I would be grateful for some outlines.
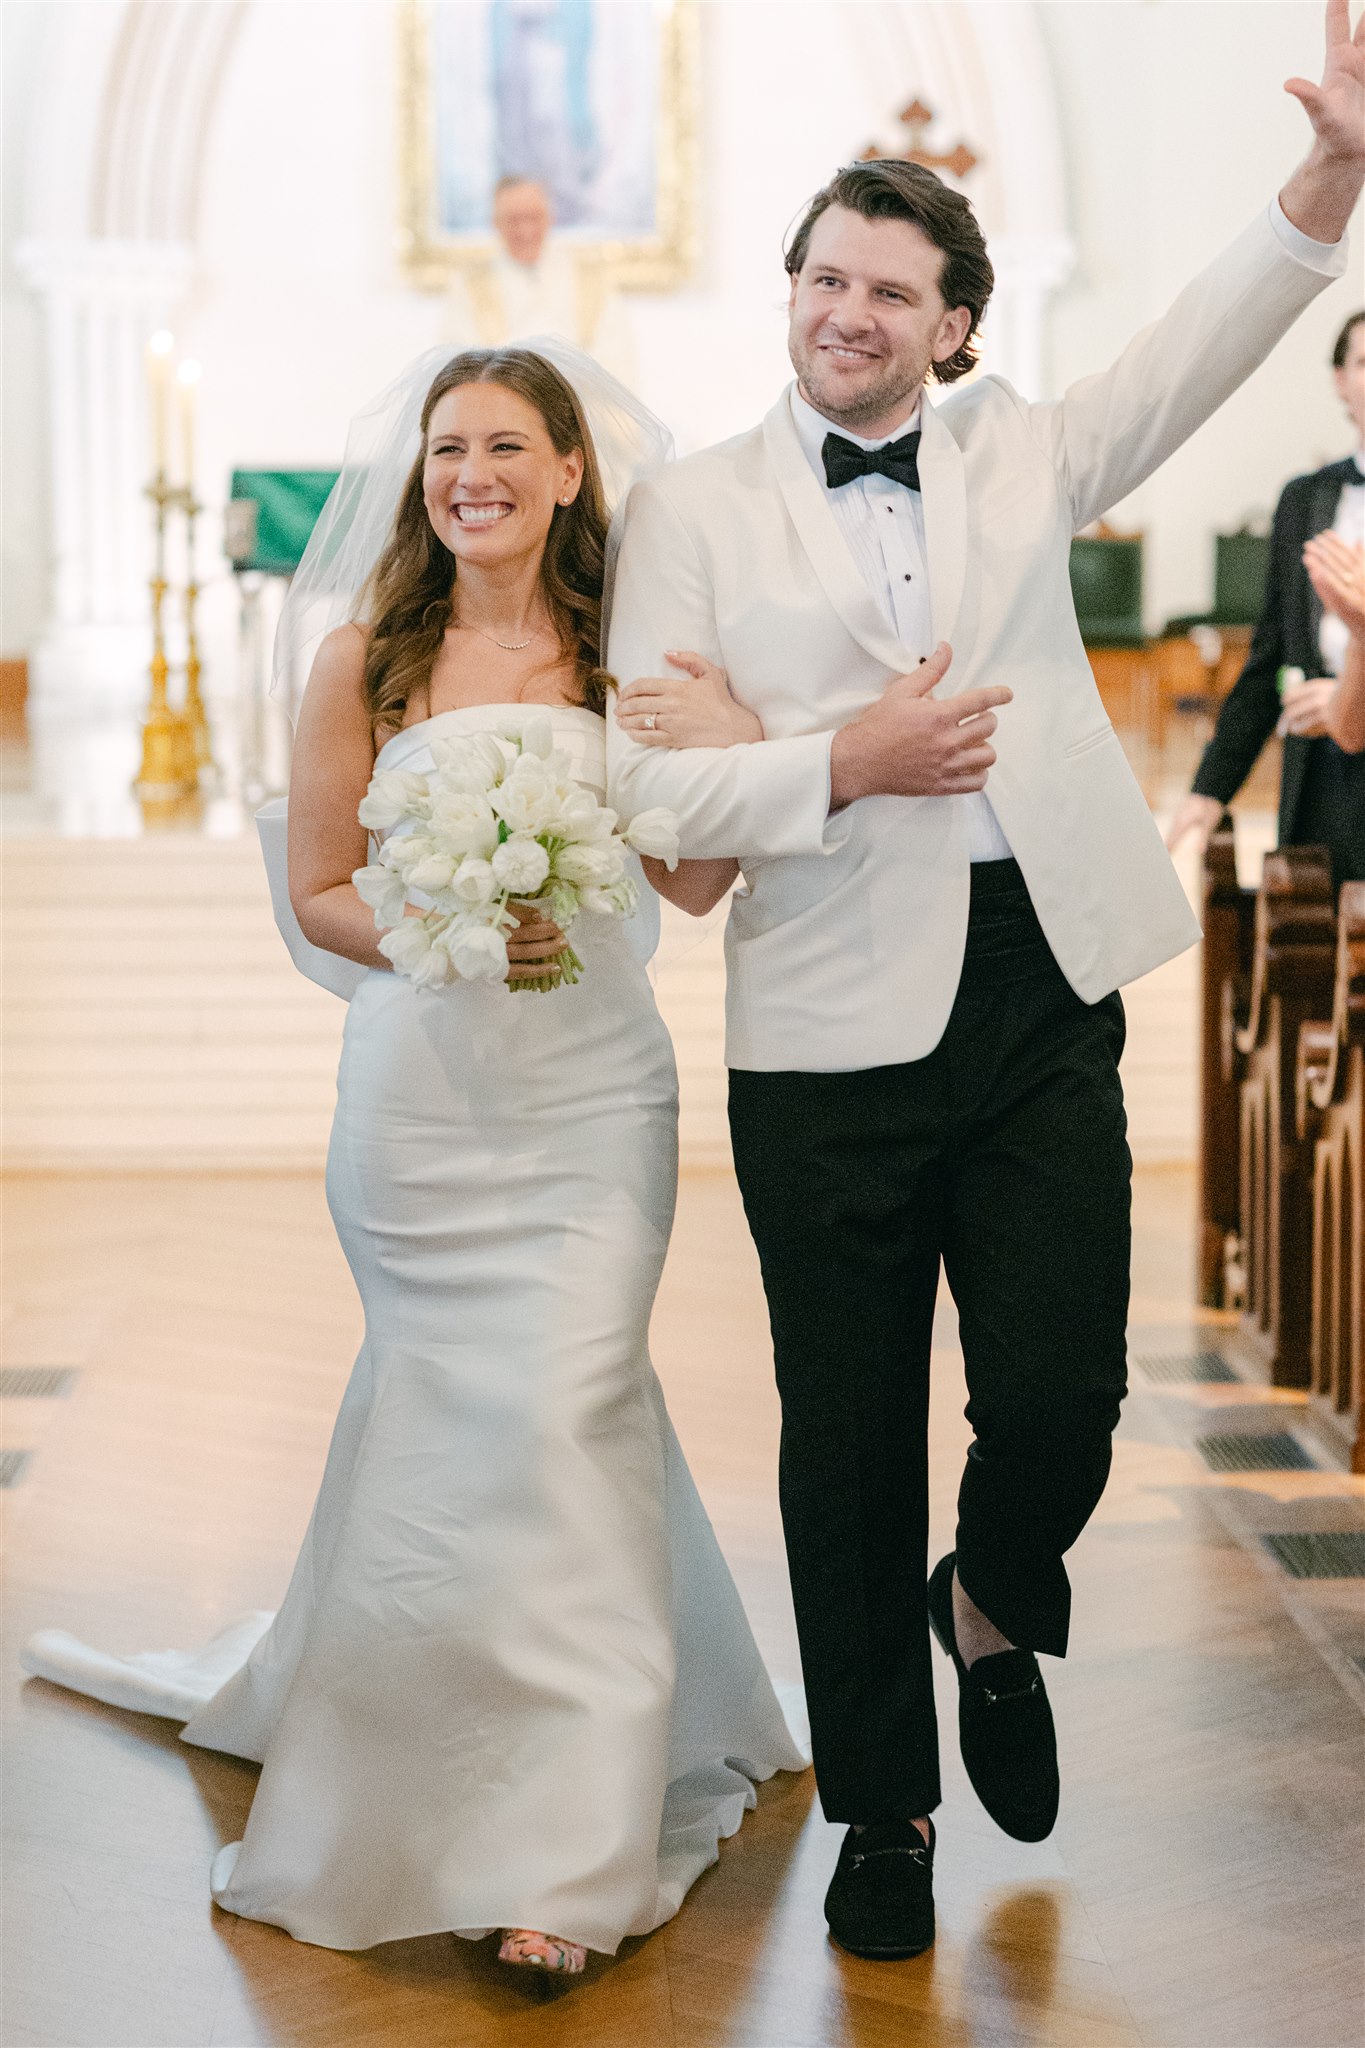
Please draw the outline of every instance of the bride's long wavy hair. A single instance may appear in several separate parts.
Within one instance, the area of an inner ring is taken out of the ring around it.
[[[558,454],[581,453],[584,473],[573,503],[555,506],[541,564],[541,582],[564,660],[573,663],[582,705],[603,713],[611,680],[601,665],[602,601],[608,516],[599,463],[579,402],[570,384],[550,362],[530,350],[509,348],[464,350],[442,368],[428,390],[421,412],[422,447],[402,490],[390,540],[368,578],[360,612],[369,625],[364,675],[366,700],[375,732],[400,726],[411,695],[428,682],[454,612],[458,564],[433,529],[424,502],[423,478],[429,422],[436,405],[447,392],[466,383],[489,382],[513,391],[536,407]]]

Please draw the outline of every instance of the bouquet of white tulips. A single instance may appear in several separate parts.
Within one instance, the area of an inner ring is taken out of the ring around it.
[[[520,923],[508,903],[533,904],[566,933],[580,913],[624,917],[635,911],[638,891],[627,871],[626,850],[662,859],[671,870],[678,860],[677,819],[663,808],[647,809],[620,830],[616,814],[573,778],[568,757],[555,749],[549,721],[534,721],[516,738],[481,732],[461,738],[431,740],[432,772],[377,771],[357,812],[360,824],[385,836],[376,861],[355,871],[352,880],[383,934],[378,946],[396,970],[424,989],[442,986],[456,976],[469,980],[507,980],[509,967],[506,938]],[[567,943],[540,978],[513,981],[513,987],[546,990],[578,980],[583,962]]]

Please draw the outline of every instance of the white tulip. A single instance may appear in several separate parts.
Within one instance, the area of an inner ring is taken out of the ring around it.
[[[457,858],[468,856],[488,859],[498,842],[497,820],[487,798],[474,792],[437,790],[432,809],[432,829],[443,849]]]
[[[392,963],[396,971],[412,980],[417,986],[430,987],[442,985],[449,977],[450,963],[445,953],[434,945],[424,919],[405,916],[392,930],[385,933],[378,942],[379,949]]]
[[[368,865],[353,872],[352,881],[361,900],[374,911],[376,925],[381,929],[398,925],[404,916],[405,890],[402,881],[389,868],[379,865]]]
[[[659,805],[640,812],[626,826],[622,835],[629,846],[637,853],[662,860],[670,871],[676,868],[679,857],[679,824],[676,814]]]
[[[429,814],[427,779],[420,775],[398,771],[381,771],[372,778],[366,796],[362,799],[357,812],[358,822],[370,830],[387,831],[408,816],[424,816]]]
[[[510,756],[507,746],[494,733],[480,732],[461,739],[435,739],[429,744],[438,779],[437,791],[461,792],[482,795],[501,781],[507,769]]]
[[[536,719],[524,726],[521,736],[522,755],[536,757],[546,762],[552,754],[554,749],[552,725],[548,719]]]
[[[633,881],[627,877],[608,886],[586,888],[581,893],[582,906],[597,915],[608,916],[624,916],[632,914],[638,904],[638,892]]]
[[[500,787],[491,794],[491,804],[512,832],[535,833],[545,829],[553,822],[555,813],[554,786],[539,762],[522,756]]]
[[[602,887],[619,878],[621,870],[619,859],[609,848],[581,843],[567,845],[555,856],[554,869],[558,877],[574,885]]]
[[[449,888],[457,864],[457,858],[447,853],[434,851],[424,855],[408,872],[409,886],[430,894]]]
[[[450,885],[452,894],[460,904],[473,908],[480,907],[490,902],[497,889],[493,867],[487,860],[471,857],[463,860],[454,875]]]
[[[508,972],[508,959],[505,939],[500,931],[486,924],[471,923],[452,926],[443,937],[442,947],[455,971],[466,980],[505,980]]]
[[[614,825],[614,814],[605,812],[591,792],[577,785],[572,785],[558,796],[557,835],[572,841],[590,841],[597,837],[604,817],[611,816]]]
[[[447,985],[453,977],[453,969],[448,955],[441,946],[433,944],[424,958],[412,972],[411,978],[415,987],[422,989],[434,989]]]
[[[581,904],[577,888],[557,878],[552,878],[536,901],[544,908],[545,913],[563,932],[567,932],[577,916]]]
[[[436,850],[436,843],[430,834],[400,832],[392,835],[384,842],[379,855],[380,864],[406,877],[419,863]]]
[[[544,847],[534,838],[514,836],[498,847],[491,859],[492,872],[500,889],[521,896],[534,894],[548,877],[550,864],[549,857]]]

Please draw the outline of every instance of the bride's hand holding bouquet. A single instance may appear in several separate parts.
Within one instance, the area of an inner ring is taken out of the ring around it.
[[[662,808],[644,812],[620,829],[617,815],[574,779],[568,758],[555,748],[548,720],[534,720],[515,738],[485,733],[432,741],[433,770],[426,775],[384,770],[374,776],[357,813],[360,825],[385,836],[376,858],[351,877],[383,935],[378,947],[396,970],[424,989],[441,987],[453,979],[496,980],[542,992],[578,980],[584,964],[566,937],[580,912],[606,917],[628,917],[637,905],[637,886],[626,870],[628,852],[660,858],[671,871],[678,861],[677,820]]]

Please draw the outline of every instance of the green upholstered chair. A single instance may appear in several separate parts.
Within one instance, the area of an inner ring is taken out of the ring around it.
[[[251,501],[256,507],[254,542],[249,552],[233,555],[233,568],[289,578],[297,567],[320,512],[338,477],[336,470],[236,470],[232,473],[230,499]]]
[[[1214,600],[1212,610],[1192,615],[1184,615],[1168,620],[1163,630],[1166,637],[1187,635],[1193,626],[1254,627],[1261,612],[1270,559],[1270,537],[1245,531],[1215,536]]]
[[[1085,644],[1090,647],[1136,647],[1146,643],[1142,617],[1143,575],[1143,544],[1141,536],[1073,539],[1070,552],[1070,577],[1077,618]]]
[[[1270,560],[1270,537],[1241,531],[1228,535],[1218,534],[1215,540],[1215,584],[1213,625],[1255,625],[1261,613]]]

